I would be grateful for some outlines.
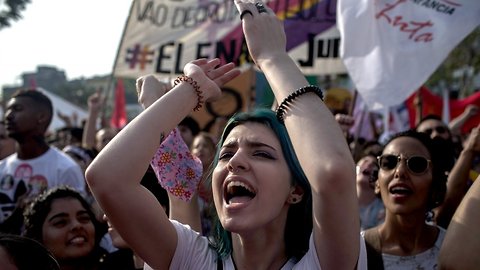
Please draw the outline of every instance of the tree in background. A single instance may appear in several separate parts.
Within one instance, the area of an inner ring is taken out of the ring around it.
[[[443,86],[450,90],[450,92],[459,98],[463,98],[468,96],[480,89],[475,89],[474,80],[475,75],[479,74],[480,70],[480,27],[477,27],[474,31],[467,36],[449,55],[427,82],[426,85],[435,92],[440,92]]]
[[[0,3],[0,31],[2,28],[9,27],[11,24],[11,20],[17,21],[18,20],[22,18],[21,14],[20,14],[22,10],[24,10],[28,2],[29,4],[31,0],[1,0]]]

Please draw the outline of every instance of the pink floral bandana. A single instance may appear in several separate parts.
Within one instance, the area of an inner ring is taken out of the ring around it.
[[[203,173],[203,167],[199,158],[192,155],[184,141],[181,137],[178,130],[175,128],[165,139],[157,150],[151,162],[152,167],[161,186],[174,196],[185,201],[190,201],[197,189]]]

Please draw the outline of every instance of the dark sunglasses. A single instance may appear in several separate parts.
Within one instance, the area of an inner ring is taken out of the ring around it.
[[[426,129],[423,131],[422,132],[427,134],[430,135],[435,131],[436,133],[443,134],[447,132],[447,128],[442,126],[436,126],[438,127],[430,128]]]
[[[413,156],[406,158],[402,158],[400,155],[386,154],[377,157],[380,169],[388,171],[396,168],[399,162],[403,159],[406,161],[406,164],[409,171],[415,174],[422,174],[426,172],[429,167],[431,160],[421,156]]]

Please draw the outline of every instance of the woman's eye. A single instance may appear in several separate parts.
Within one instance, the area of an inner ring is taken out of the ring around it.
[[[82,223],[90,223],[91,221],[90,216],[88,216],[88,213],[87,215],[83,215],[78,217],[78,220]]]
[[[219,160],[222,160],[231,158],[233,155],[233,153],[231,152],[222,152],[224,153],[220,153],[219,158]]]
[[[53,225],[56,227],[62,227],[67,223],[66,220],[58,220],[54,222],[53,221]]]
[[[254,153],[254,156],[256,156],[269,159],[274,159],[274,158],[270,153],[263,151],[258,151]]]

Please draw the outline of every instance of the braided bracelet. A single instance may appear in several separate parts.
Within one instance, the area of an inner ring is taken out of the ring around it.
[[[177,77],[174,81],[174,87],[182,82],[186,82],[190,84],[193,88],[197,95],[197,104],[194,109],[194,111],[199,111],[199,110],[203,105],[203,98],[201,90],[200,92],[200,87],[194,79],[188,76],[184,75]]]
[[[292,103],[294,99],[295,99],[301,95],[306,94],[304,93],[312,92],[319,96],[322,101],[323,101],[323,94],[322,90],[318,87],[313,85],[309,85],[303,87],[296,90],[285,98],[281,103],[277,109],[276,112],[276,116],[278,120],[282,123],[284,122],[284,115],[287,109],[288,105]]]

